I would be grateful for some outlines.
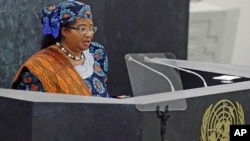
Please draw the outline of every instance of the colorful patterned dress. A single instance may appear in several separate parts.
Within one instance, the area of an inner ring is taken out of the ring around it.
[[[108,64],[108,60],[106,52],[104,47],[101,45],[95,42],[91,42],[89,49],[83,52],[84,53],[85,59],[83,65],[79,65],[75,67],[75,68],[82,78],[83,80],[86,84],[93,96],[105,97],[109,97],[109,95],[106,83],[107,79]],[[31,73],[26,69],[20,76],[21,77],[17,83],[16,87],[14,89],[28,90],[31,91],[40,91],[44,92],[43,86],[42,85],[38,78]]]

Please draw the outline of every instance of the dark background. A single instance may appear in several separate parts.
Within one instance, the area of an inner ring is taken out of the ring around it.
[[[109,65],[108,84],[111,95],[131,95],[132,93],[124,57],[125,53],[158,53],[174,53],[177,59],[187,59],[187,43],[189,0],[111,0],[85,0],[84,3],[91,5],[95,25],[98,26],[98,31],[93,39],[106,47],[109,59]],[[42,33],[42,26],[40,22],[40,17],[42,8],[62,2],[61,0],[38,0],[34,1],[22,0],[0,0],[0,74],[0,88],[10,88],[11,82],[15,73],[20,66],[30,55],[39,50]]]
[[[104,0],[100,1],[90,0],[85,0],[85,3],[90,4],[94,18],[94,23],[99,27],[98,32],[95,36],[96,41],[104,45],[107,51],[109,59],[109,65],[108,84],[111,95],[131,95],[132,93],[124,57],[126,53],[174,53],[177,59],[187,59],[187,43],[189,0],[154,0],[156,1],[148,0]]]

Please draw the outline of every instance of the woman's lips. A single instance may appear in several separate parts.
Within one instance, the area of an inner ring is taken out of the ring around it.
[[[83,43],[85,46],[89,46],[90,45],[90,41],[85,41]]]

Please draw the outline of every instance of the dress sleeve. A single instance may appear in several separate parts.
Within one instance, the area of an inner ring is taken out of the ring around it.
[[[26,70],[21,73],[19,81],[18,81],[15,89],[23,90],[32,91],[42,91],[42,92],[44,91],[41,83],[40,80],[27,70]]]

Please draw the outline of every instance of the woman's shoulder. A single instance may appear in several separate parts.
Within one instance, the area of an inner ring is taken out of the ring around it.
[[[100,53],[102,54],[106,54],[106,52],[105,47],[101,44],[97,42],[91,42],[89,48],[89,52],[93,54],[99,53],[98,54]]]
[[[52,54],[59,53],[59,49],[60,50],[57,46],[53,45],[51,46],[50,46],[46,48],[40,50],[36,52],[28,58],[31,59],[37,59],[44,56],[48,57],[52,57],[51,53]]]
[[[90,48],[95,48],[98,49],[103,48],[105,47],[101,44],[97,42],[91,42],[90,44]]]

